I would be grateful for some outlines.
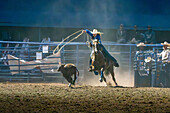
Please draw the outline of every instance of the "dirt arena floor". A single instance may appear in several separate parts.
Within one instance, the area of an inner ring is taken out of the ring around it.
[[[57,112],[61,113],[84,112],[98,112],[105,113],[116,112],[120,113],[133,112],[154,112],[152,113],[170,112],[170,88],[133,88],[129,87],[123,88],[119,87],[115,88],[116,87],[102,86],[87,86],[81,85],[74,86],[71,90],[66,84],[52,83],[10,83],[0,83],[0,112],[7,113],[31,112],[50,113]]]

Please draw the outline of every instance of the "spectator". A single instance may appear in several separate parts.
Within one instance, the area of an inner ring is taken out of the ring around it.
[[[142,32],[141,34],[137,28],[137,25],[134,25],[134,29],[131,34],[130,37],[130,43],[135,44],[137,44],[141,42],[144,42],[144,35],[142,35]]]
[[[139,51],[144,51],[145,49],[146,44],[145,46],[145,44],[141,42],[142,43],[137,44],[137,47],[139,47]]]
[[[42,38],[44,39],[40,42],[43,43],[50,43],[51,42],[51,38],[49,37],[47,38]],[[39,50],[43,49],[42,48],[42,45],[39,45],[38,51]]]
[[[0,43],[0,49],[2,47],[2,43]],[[4,41],[2,40],[0,39],[0,41]]]
[[[150,25],[148,25],[148,29],[145,33],[145,43],[148,44],[154,44],[155,42],[155,33],[152,29]]]
[[[120,27],[121,28],[117,30],[116,39],[117,39],[117,43],[126,43],[126,31],[124,29],[123,24],[121,24]]]
[[[29,51],[28,50],[29,45],[26,43],[24,44],[22,44],[22,46],[23,52]],[[23,42],[29,42],[30,39],[26,37],[27,38],[24,38]]]
[[[164,43],[160,43],[163,45],[163,50],[160,54],[160,57],[162,57],[161,62],[162,60],[162,68],[164,71],[163,72],[163,76],[161,78],[161,83],[163,86],[164,87],[170,87],[170,73],[169,75],[170,70],[169,72],[170,66],[170,52],[168,48],[170,47],[170,44],[169,43],[165,41]],[[164,77],[164,81],[163,79]]]
[[[164,43],[160,43],[163,45],[163,50],[160,54],[160,57],[162,57],[162,62],[167,63],[169,60],[170,62],[170,52],[168,48],[169,45],[170,47],[170,44],[169,43],[165,41]]]

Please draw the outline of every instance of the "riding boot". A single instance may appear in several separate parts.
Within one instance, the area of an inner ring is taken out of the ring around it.
[[[91,63],[92,63],[92,59],[90,58],[89,68],[88,71],[91,72],[92,72],[92,68]]]

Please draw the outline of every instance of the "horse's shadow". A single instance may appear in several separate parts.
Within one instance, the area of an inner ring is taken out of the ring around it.
[[[72,86],[68,88],[75,89],[83,89],[93,87],[91,86],[74,86],[72,87]]]
[[[133,87],[129,87],[119,86],[110,86],[108,87],[115,88],[131,88]]]
[[[121,86],[111,86],[109,87],[118,88],[125,88],[127,87]]]
[[[69,88],[73,89],[81,89],[93,87],[93,86],[76,86],[72,87]],[[130,87],[118,86],[107,86],[105,87],[115,88],[132,88]],[[102,86],[104,87],[106,86]],[[95,87],[96,86],[94,86],[94,87]],[[97,87],[98,87],[98,86],[97,85]]]

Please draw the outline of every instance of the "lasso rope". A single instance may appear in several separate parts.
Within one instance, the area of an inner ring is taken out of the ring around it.
[[[84,30],[80,30],[72,34],[67,37],[62,41],[61,41],[57,47],[53,50],[53,54],[57,54],[58,54],[58,53],[59,52],[60,52],[64,46],[71,42],[79,37],[84,33],[82,31]],[[59,49],[59,46],[66,40],[72,36],[78,33],[81,32],[81,33],[74,38],[70,40],[70,41],[66,43]],[[56,52],[54,51],[58,50],[58,52],[57,53],[54,53]]]
[[[91,50],[91,48],[89,44],[91,42],[88,40],[92,39],[91,40],[93,39],[89,38],[89,35],[86,33],[87,40],[86,43],[87,47]]]

